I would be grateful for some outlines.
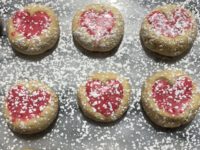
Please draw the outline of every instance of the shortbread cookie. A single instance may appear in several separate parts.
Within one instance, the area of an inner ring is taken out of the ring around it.
[[[147,15],[144,20],[141,27],[140,34],[143,45],[148,49],[152,51],[161,55],[168,56],[172,57],[180,55],[188,51],[192,45],[197,35],[197,25],[196,21],[194,17],[190,11],[180,6],[176,5],[165,5],[156,8]]]
[[[181,71],[173,70],[165,70],[156,73],[149,77],[146,81],[143,87],[141,100],[143,108],[147,115],[154,123],[162,127],[173,128],[189,123],[193,119],[197,112],[199,108],[200,104],[200,94],[197,90],[196,84],[192,80],[188,75]]]
[[[35,55],[43,53],[48,50],[54,47],[58,40],[60,32],[58,19],[53,10],[52,9],[42,5],[32,4],[30,4],[22,9],[17,11],[12,15],[8,21],[7,26],[7,32],[9,40],[13,48],[18,51],[24,54],[31,55]]]
[[[130,86],[128,80],[114,73],[94,73],[88,78],[87,82],[80,86],[78,90],[78,103],[80,107],[85,115],[93,120],[100,122],[110,122],[114,121],[118,119],[125,113],[128,108],[129,104],[130,92]]]
[[[102,52],[109,51],[118,46],[121,41],[122,38],[124,33],[124,23],[123,18],[121,14],[117,9],[113,7],[108,5],[96,4],[91,4],[80,10],[76,13],[73,19],[72,26],[72,33],[75,41],[79,43],[82,47],[90,51],[95,51]]]
[[[5,99],[4,112],[4,114],[10,128],[15,132],[22,134],[31,134],[40,132],[47,128],[55,119],[57,115],[58,111],[58,98],[55,92],[49,87],[45,84],[38,81],[31,81],[27,82],[21,82],[11,87]]]

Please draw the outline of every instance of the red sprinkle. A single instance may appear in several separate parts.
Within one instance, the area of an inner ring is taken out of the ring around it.
[[[152,95],[155,100],[157,104],[160,109],[164,109],[167,112],[174,115],[178,115],[184,112],[185,108],[187,108],[188,104],[191,100],[192,94],[192,82],[189,78],[185,77],[179,77],[176,81],[174,85],[170,85],[170,83],[166,80],[162,79],[155,82],[152,88]]]
[[[30,119],[36,116],[40,115],[40,114],[45,106],[47,105],[50,99],[50,94],[40,89],[37,90],[30,94],[28,90],[24,87],[20,85],[17,86],[12,88],[11,89],[7,98],[7,107],[10,113],[11,113],[12,119],[14,122],[16,119],[20,119],[25,120]]]
[[[81,27],[85,27],[90,35],[94,35],[93,36],[98,39],[97,40],[109,34],[112,30],[114,26],[115,22],[115,18],[113,17],[113,13],[110,11],[104,11],[98,12],[95,10],[91,10],[93,9],[86,11],[81,14],[80,23]]]
[[[30,13],[26,11],[18,11],[14,14],[13,18],[13,22],[14,26],[15,27],[17,32],[21,33],[28,39],[30,39],[33,35],[39,36],[43,30],[48,28],[51,22],[49,16],[44,12],[40,11],[36,12],[32,15],[30,15]]]
[[[115,80],[110,80],[105,83],[102,82],[98,80],[91,80],[93,81],[88,81],[86,85],[86,89],[87,97],[89,98],[89,102],[91,106],[95,108],[96,111],[104,115],[104,116],[108,116],[112,115],[115,110],[118,109],[119,106],[123,97],[123,87],[121,83],[119,81]]]
[[[169,18],[167,18],[167,16],[161,12],[157,11],[154,11],[147,16],[147,17],[149,24],[151,24],[156,31],[156,32],[165,36],[172,37],[172,38],[177,36],[181,34],[186,30],[190,29],[192,27],[192,23],[191,18],[185,9],[181,8],[179,8],[172,12],[172,16]]]

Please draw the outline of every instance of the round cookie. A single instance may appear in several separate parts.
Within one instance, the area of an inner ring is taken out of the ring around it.
[[[153,10],[145,17],[143,22],[141,26],[140,34],[141,40],[144,46],[148,49],[152,51],[161,55],[166,56],[172,57],[180,55],[188,51],[191,47],[197,35],[197,25],[196,21],[194,17],[190,11],[180,6],[176,5],[165,5],[156,8]]]
[[[130,92],[131,91],[129,81],[126,79],[114,73],[108,72],[107,73],[103,72],[104,73],[95,73],[90,76],[86,82],[79,87],[78,92],[78,103],[80,107],[85,115],[86,116],[95,121],[102,122],[110,122],[114,121],[118,119],[125,113],[128,108],[129,104]]]
[[[72,26],[72,33],[75,41],[85,49],[90,51],[103,52],[109,51],[113,49],[119,45],[122,39],[124,32],[124,22],[123,18],[121,14],[117,9],[113,7],[108,5],[98,4],[91,4],[80,10],[78,10],[73,19]]]
[[[54,47],[57,42],[58,41],[60,32],[58,19],[53,10],[50,8],[46,6],[35,4],[31,4],[20,10],[17,10],[9,19],[7,25],[7,34],[10,42],[13,48],[19,52],[29,55],[34,55],[41,54],[50,49]]]
[[[55,92],[49,87],[45,84],[41,82],[37,81],[30,81],[26,82],[20,82],[15,85],[12,86],[9,91],[5,99],[4,110],[4,115],[9,126],[14,132],[21,134],[31,134],[40,132],[47,128],[55,119],[58,113],[58,98]]]
[[[197,90],[197,86],[188,75],[181,71],[175,70],[166,70],[155,73],[146,80],[142,90],[142,95],[141,102],[145,112],[152,122],[162,127],[170,128],[174,128],[189,123],[195,116],[199,108],[200,104],[200,94]]]

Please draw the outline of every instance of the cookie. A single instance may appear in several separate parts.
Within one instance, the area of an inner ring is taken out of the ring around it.
[[[98,4],[91,4],[82,9],[77,11],[73,19],[72,24],[72,33],[75,41],[85,49],[91,51],[100,52],[104,52],[109,51],[113,49],[119,45],[122,39],[124,32],[124,21],[122,16],[118,9],[108,5]]]
[[[181,6],[175,5],[166,5],[155,8],[154,10],[153,10],[145,17],[143,22],[141,26],[140,34],[141,40],[144,46],[145,47],[151,51],[159,54],[165,56],[173,57],[178,56],[187,52],[191,47],[197,35],[197,24],[195,19],[191,12]]]
[[[31,4],[21,9],[16,11],[9,19],[7,25],[7,35],[12,47],[17,51],[24,54],[31,55],[36,55],[41,54],[50,49],[54,47],[58,41],[60,32],[58,19],[56,15],[52,9],[46,6],[42,5],[35,4]]]
[[[26,82],[20,82],[15,85],[12,86],[9,91],[5,99],[4,108],[4,115],[9,126],[14,132],[21,134],[31,134],[40,132],[46,129],[55,119],[58,113],[58,98],[55,92],[49,87],[45,84],[41,82],[37,81],[30,81]]]
[[[200,104],[200,93],[198,92],[196,84],[192,80],[192,78],[185,73],[179,70],[165,70],[156,73],[149,77],[146,81],[143,87],[142,91],[142,95],[141,102],[145,112],[152,122],[162,127],[171,128],[180,127],[178,126],[184,125],[190,122],[195,116],[199,108]]]
[[[131,91],[129,81],[115,73],[107,72],[104,72],[100,73],[95,73],[90,76],[86,82],[79,87],[78,92],[78,103],[84,114],[86,116],[91,119],[95,121],[102,122],[111,122],[116,120],[120,118],[127,110],[129,105],[130,91]]]

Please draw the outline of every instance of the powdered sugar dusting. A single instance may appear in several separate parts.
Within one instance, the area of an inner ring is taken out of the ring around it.
[[[71,20],[77,9],[91,2],[96,2],[98,1],[87,0],[83,1],[77,0],[68,0],[50,1],[34,0],[48,5],[54,9],[59,16],[61,31],[60,39],[57,48],[50,54],[45,57],[36,59],[31,59],[17,55],[12,50],[5,36],[0,37],[1,44],[0,47],[0,66],[1,70],[0,75],[0,104],[2,108],[4,96],[8,87],[18,80],[27,79],[35,79],[44,81],[57,92],[60,102],[60,109],[58,118],[54,126],[46,133],[31,137],[20,137],[12,133],[7,126],[1,112],[0,113],[0,149],[9,150],[21,149],[27,147],[34,149],[49,150],[56,149],[60,150],[71,149],[79,150],[80,149],[98,149],[96,150],[113,149],[118,150],[125,149],[147,149],[199,149],[200,145],[200,121],[199,114],[193,121],[193,122],[184,128],[180,128],[176,130],[162,130],[151,125],[147,118],[144,115],[140,103],[142,85],[146,78],[154,72],[162,69],[173,68],[179,68],[184,70],[192,76],[196,82],[200,85],[199,45],[200,40],[198,37],[190,52],[180,60],[174,61],[161,60],[146,54],[142,48],[139,36],[140,25],[143,19],[149,11],[159,5],[176,1],[173,0],[165,0],[161,1],[153,0],[140,0],[136,1],[130,0],[123,1],[119,0],[109,0],[110,3],[119,9],[125,19],[125,32],[123,40],[118,50],[115,54],[105,55],[83,53],[74,46],[71,33]],[[132,89],[132,102],[128,111],[122,120],[112,125],[102,125],[91,122],[84,118],[78,107],[76,100],[77,87],[94,71],[111,71],[116,72],[125,77],[130,78]],[[3,17],[7,19],[11,12],[31,1],[23,1],[5,0],[0,2],[0,13],[3,9]],[[200,18],[199,9],[199,0],[192,0],[181,3],[195,13],[196,18]],[[109,2],[104,0],[99,1],[100,2]]]
[[[42,89],[39,89],[30,93],[29,92],[25,87],[21,85],[18,85],[11,88],[6,99],[6,106],[11,116],[11,120],[14,121],[17,119],[22,119],[23,121],[26,120],[31,119],[40,115],[40,114],[43,110],[49,103],[51,98],[51,95],[47,92]]]
[[[13,32],[10,34],[13,36],[15,36],[17,31],[18,32],[24,36],[28,39],[29,39],[33,36],[37,36],[41,34],[43,30],[48,29],[49,25],[50,27],[50,21],[51,23],[49,16],[44,12],[40,11],[36,12],[32,15],[31,16],[29,12],[22,10],[18,10],[14,15],[12,19],[14,26],[16,30],[16,32]]]
[[[121,83],[117,80],[108,80],[107,82],[103,83],[102,81],[98,80],[91,80],[86,83],[86,92],[85,90],[88,100],[89,104],[98,112],[104,115],[105,116],[109,116],[113,115],[116,109],[118,109],[121,102],[124,97],[124,89]]]
[[[182,76],[183,77],[178,77],[173,85],[170,85],[168,81],[163,79],[158,80],[153,84],[152,91],[152,96],[155,100],[159,108],[173,115],[179,115],[184,112],[187,107],[191,101],[192,95],[192,82],[189,78]]]
[[[97,12],[94,10],[88,10],[90,11],[86,11],[81,14],[80,23],[81,27],[82,27],[86,28],[87,32],[92,35],[94,36],[97,41],[101,39],[103,37],[109,34],[110,34],[115,23],[115,20],[113,15],[112,12],[106,12],[108,11],[101,12]]]
[[[184,33],[184,32],[192,27],[192,23],[191,18],[185,9],[181,8],[178,8],[172,12],[171,11],[171,15],[169,16],[164,15],[162,12],[156,11],[155,11],[148,15],[147,19],[148,21],[153,27],[156,33],[160,35],[161,34],[165,36],[171,37],[175,37]]]

